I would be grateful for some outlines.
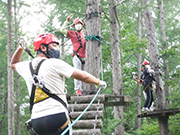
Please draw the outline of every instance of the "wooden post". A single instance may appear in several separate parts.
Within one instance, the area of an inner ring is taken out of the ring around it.
[[[100,0],[86,0],[86,24],[87,36],[93,36],[100,35],[101,28],[100,15]],[[86,71],[99,78],[100,78],[100,42],[95,40],[87,40],[86,43],[86,56],[85,71]],[[94,90],[96,89],[94,85],[85,84],[84,87],[84,91],[87,90]]]

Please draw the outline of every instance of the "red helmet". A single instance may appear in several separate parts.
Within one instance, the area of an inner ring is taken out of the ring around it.
[[[73,25],[74,25],[79,22],[83,25],[83,23],[81,19],[78,18],[73,21]]]
[[[149,62],[146,60],[144,60],[142,64],[142,66],[147,65],[149,65]]]
[[[58,44],[59,46],[59,42],[56,36],[50,33],[45,33],[47,34],[43,34],[36,37],[33,42],[35,52],[37,50],[39,50],[41,44],[46,44],[47,45],[53,42]]]

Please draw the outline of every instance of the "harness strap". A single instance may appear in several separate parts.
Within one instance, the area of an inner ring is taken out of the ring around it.
[[[80,44],[79,48],[75,51],[73,49],[73,51],[77,56],[77,54],[82,47],[83,47],[82,44],[81,40],[78,35],[76,31],[75,32],[77,37]]]
[[[49,92],[51,91],[48,89],[43,85],[43,87],[41,88],[43,92],[44,92],[50,97],[58,101],[68,110],[67,107],[66,103],[60,98],[56,95]],[[35,92],[37,85],[36,87],[33,83],[32,90],[30,98],[30,113],[32,110],[32,108],[34,104],[33,100],[34,101]],[[37,69],[36,67],[36,72],[34,73],[33,67],[32,66],[32,62],[29,63],[30,69],[32,76],[35,74],[35,75],[38,75],[38,72],[42,63],[46,60],[45,59],[41,60],[38,64]]]
[[[32,112],[32,108],[34,104],[34,101],[33,103],[35,94],[36,87],[33,83],[30,99],[30,114]],[[35,74],[37,75],[40,67],[42,63],[43,63],[45,59],[41,60],[38,64],[36,69],[36,73]],[[32,66],[32,62],[29,63],[31,73],[32,77],[34,75],[34,71]]]
[[[67,126],[70,120],[70,117],[68,115],[68,119],[64,125],[62,126],[61,127],[62,130]]]
[[[77,37],[80,44],[79,48],[75,51],[73,49],[74,54],[78,57],[82,64],[85,64],[85,61],[82,60],[78,53],[81,48],[83,48],[81,40],[78,35],[76,31],[75,32]]]

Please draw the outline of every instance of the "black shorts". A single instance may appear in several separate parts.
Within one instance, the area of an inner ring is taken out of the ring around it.
[[[34,119],[32,119],[32,126],[35,131],[38,135],[60,135],[60,133],[62,133],[69,125],[70,123],[71,125],[70,119],[68,115],[65,114],[67,113],[58,113],[60,114],[56,114],[45,116],[40,118]],[[66,135],[70,135],[70,132],[72,132],[72,128],[65,134]]]

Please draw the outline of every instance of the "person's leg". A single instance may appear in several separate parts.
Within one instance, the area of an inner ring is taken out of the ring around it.
[[[146,101],[147,97],[146,92],[143,90],[143,94]]]
[[[151,93],[150,88],[145,86],[144,88],[145,88],[146,97],[144,105],[144,110],[150,111],[149,110],[149,106],[151,103]]]
[[[147,100],[147,95],[145,91],[143,89],[143,93],[145,101]],[[144,107],[143,106],[142,111],[148,111],[150,110],[146,107]]]
[[[35,131],[38,135],[60,135],[60,133],[61,133],[67,128],[70,121],[69,116],[65,113],[58,113],[60,114],[56,114],[43,117],[36,119],[32,119],[32,126]],[[71,135],[72,133],[72,129],[69,130],[71,131],[69,131],[64,135]]]
[[[75,55],[73,58],[73,64],[75,68],[81,70],[82,68],[82,64],[78,57]],[[75,91],[80,90],[82,91],[82,81],[75,79],[74,80],[74,89]]]
[[[152,104],[153,98],[152,91],[150,87],[149,88],[149,97],[148,108],[150,108]]]
[[[154,109],[154,100],[153,95],[153,91],[151,89],[151,96],[152,94],[151,99],[151,104],[149,108],[150,108],[150,111],[153,111]]]

